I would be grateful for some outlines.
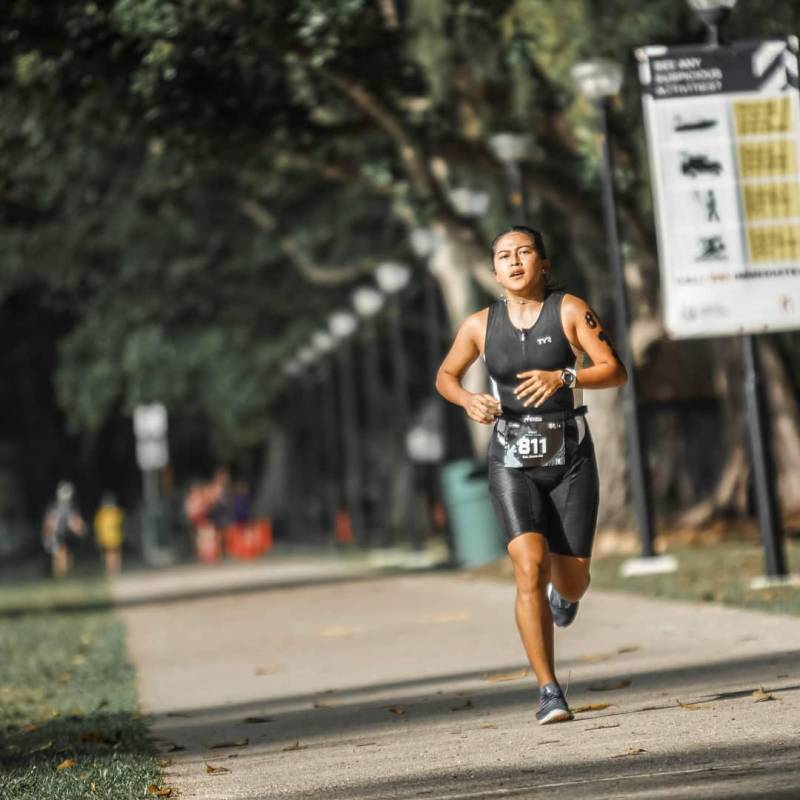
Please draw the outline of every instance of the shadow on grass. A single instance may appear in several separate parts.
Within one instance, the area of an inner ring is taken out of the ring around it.
[[[140,716],[122,712],[110,713],[96,712],[88,715],[66,715],[27,725],[8,725],[4,730],[0,730],[0,774],[26,770],[33,766],[54,770],[65,759],[74,759],[80,766],[90,764],[96,760],[103,760],[112,754],[156,756],[156,749],[149,735],[145,721]]]

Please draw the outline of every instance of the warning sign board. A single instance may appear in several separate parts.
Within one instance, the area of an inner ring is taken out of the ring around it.
[[[724,47],[648,47],[637,49],[655,204],[665,325],[672,338],[711,336],[800,328],[800,96],[798,92],[798,39],[741,43]]]

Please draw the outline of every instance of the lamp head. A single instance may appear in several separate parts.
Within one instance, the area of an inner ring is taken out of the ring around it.
[[[535,138],[530,134],[524,134],[509,132],[500,132],[491,136],[489,140],[489,146],[496,158],[504,164],[511,164],[524,161],[530,157],[535,145]]]
[[[381,309],[384,304],[384,297],[379,291],[369,286],[361,286],[354,290],[351,297],[354,308],[359,315],[364,318],[368,318],[374,315]]]
[[[610,98],[618,94],[621,88],[623,77],[622,67],[616,62],[606,59],[594,59],[578,63],[571,70],[572,77],[582,95],[592,101],[598,101]]]
[[[388,294],[393,294],[398,292],[404,288],[409,282],[411,274],[410,268],[403,264],[395,262],[385,262],[378,265],[375,271],[375,278],[381,290]]]
[[[350,336],[357,329],[357,319],[352,313],[345,311],[336,311],[329,316],[328,321],[330,331],[335,340],[340,341]]]
[[[715,46],[720,44],[720,35],[719,30],[727,20],[738,0],[687,0],[688,4],[700,18],[706,26],[708,30],[707,44]]]

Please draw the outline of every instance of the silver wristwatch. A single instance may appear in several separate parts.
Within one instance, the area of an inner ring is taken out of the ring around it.
[[[574,387],[577,381],[577,374],[575,369],[571,368],[564,368],[561,372],[560,378],[563,386],[570,389]]]

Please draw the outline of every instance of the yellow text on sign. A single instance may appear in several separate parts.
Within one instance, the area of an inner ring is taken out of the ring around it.
[[[789,176],[797,174],[797,159],[796,144],[794,139],[777,139],[768,141],[748,142],[742,142],[738,145],[740,168],[740,172],[743,179],[770,176]]]
[[[791,217],[800,217],[800,185],[796,182],[784,182],[780,183],[745,184],[743,188],[745,215],[748,220],[761,220]]]
[[[789,225],[758,227],[748,227],[747,233],[750,252],[750,259],[752,263],[762,263],[792,261],[800,261],[800,225],[796,224]]]
[[[777,133],[791,133],[794,129],[794,118],[792,114],[789,96],[752,100],[746,100],[734,102],[734,111],[737,136],[744,136]]]

